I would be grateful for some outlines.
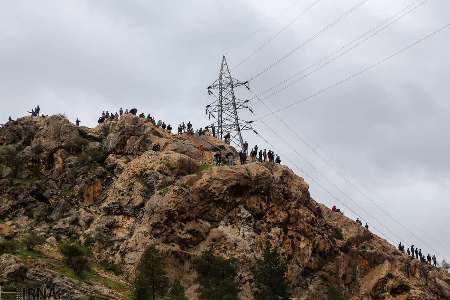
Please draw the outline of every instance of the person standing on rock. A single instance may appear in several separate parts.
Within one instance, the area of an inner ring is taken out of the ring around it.
[[[220,152],[216,152],[214,155],[214,162],[216,166],[220,166],[221,164],[221,154]]]
[[[419,259],[419,252],[417,248],[415,250],[415,255],[416,259]]]
[[[411,254],[409,247],[407,250],[407,255],[410,256]]]
[[[267,151],[268,150],[264,149],[263,154],[263,159],[265,163],[267,160]]]
[[[369,226],[367,222],[366,221],[365,226],[366,230],[369,230]]]
[[[123,115],[123,111],[122,106],[119,110],[119,115],[122,116]]]
[[[248,143],[249,142],[245,141],[243,147],[243,151],[247,156],[248,154]]]
[[[80,123],[80,121],[77,117],[76,122],[76,126],[79,127]]]
[[[431,261],[432,259],[429,253],[426,258],[427,258],[427,262],[431,265]]]
[[[437,260],[435,255],[433,255],[432,260],[435,267],[437,266]]]
[[[410,248],[411,250],[411,254],[414,258],[414,253],[415,253],[414,249],[414,245],[413,244]]]

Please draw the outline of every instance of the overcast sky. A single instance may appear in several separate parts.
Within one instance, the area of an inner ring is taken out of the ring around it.
[[[248,80],[277,61],[269,70],[250,82],[251,90],[259,93],[311,65],[395,17],[406,7],[420,3],[415,9],[377,34],[366,39],[349,52],[274,96],[264,100],[273,111],[305,98],[390,55],[450,22],[450,2],[446,0],[339,0],[261,0],[121,1],[117,0],[15,1],[0,2],[0,123],[25,114],[38,103],[44,114],[63,113],[73,121],[78,117],[85,126],[94,126],[101,110],[117,111],[120,107],[135,107],[173,124],[191,119],[196,127],[207,125],[203,107],[210,101],[205,88],[217,78],[221,55],[226,54],[234,76],[241,80]],[[283,162],[307,178],[315,199],[329,206],[335,204],[351,217],[360,216],[373,230],[394,243],[415,244],[426,252],[437,252],[439,260],[450,257],[450,165],[449,161],[450,95],[450,29],[443,31],[358,77],[274,115],[260,102],[254,101],[255,115],[248,118],[264,120],[255,123],[256,130],[282,154]],[[268,145],[258,137],[247,132],[246,139],[263,147]],[[281,117],[296,133],[291,132],[280,121]],[[252,52],[251,58],[236,66]]]

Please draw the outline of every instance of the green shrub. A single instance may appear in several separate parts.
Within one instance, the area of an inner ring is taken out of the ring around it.
[[[29,233],[23,237],[23,242],[27,250],[33,251],[35,247],[41,245],[45,242],[45,238],[33,232],[31,233]]]
[[[172,285],[169,291],[168,295],[170,300],[188,300],[188,299],[185,294],[185,290],[183,286],[181,284],[179,280],[176,280]]]
[[[197,173],[199,173],[207,171],[211,169],[211,165],[209,164],[203,164],[199,166],[197,170]]]
[[[198,275],[197,280],[200,286],[199,290],[200,294],[200,299],[211,300],[209,299],[226,300],[231,300],[238,299],[239,290],[235,280],[237,269],[237,263],[233,260],[227,260],[219,256],[215,256],[210,249],[209,251],[204,252],[200,257],[194,259],[194,267]]]
[[[156,297],[163,297],[168,289],[169,282],[163,267],[162,258],[158,251],[154,246],[150,246],[145,250],[138,267],[138,271],[134,286],[134,299],[139,300],[156,299]]]
[[[257,300],[288,300],[289,298],[288,286],[285,277],[287,270],[287,264],[276,248],[272,248],[268,243],[263,252],[263,258],[257,259],[252,271],[255,282],[254,298]]]
[[[120,275],[122,272],[120,265],[113,263],[110,262],[106,260],[102,260],[100,264],[102,268],[106,271],[109,271],[115,274],[116,275]]]
[[[67,242],[61,244],[59,248],[61,253],[64,257],[65,262],[75,273],[78,277],[83,278],[86,272],[89,271],[89,258],[88,260],[89,251],[88,249],[75,242]]]
[[[19,244],[17,241],[13,240],[0,240],[0,255],[6,253],[14,254],[19,248]]]

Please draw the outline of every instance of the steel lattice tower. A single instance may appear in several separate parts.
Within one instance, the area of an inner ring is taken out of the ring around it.
[[[229,133],[230,142],[232,142],[243,149],[244,147],[244,141],[242,135],[242,131],[249,130],[253,130],[252,125],[253,121],[247,121],[240,119],[238,112],[243,109],[247,109],[253,114],[253,110],[249,107],[250,100],[242,100],[237,98],[235,92],[239,87],[244,86],[249,90],[248,82],[242,82],[232,77],[225,56],[223,56],[218,79],[208,87],[208,94],[215,99],[212,103],[206,106],[206,112],[210,120],[212,117],[214,121],[211,126],[215,126],[217,136],[221,139],[225,139]]]

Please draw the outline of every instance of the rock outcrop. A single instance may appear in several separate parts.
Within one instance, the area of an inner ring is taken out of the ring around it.
[[[216,151],[231,152],[238,159],[235,149],[210,136],[174,135],[136,116],[126,115],[117,120],[108,120],[94,128],[76,127],[62,116],[23,118],[5,125],[0,131],[0,239],[18,240],[31,231],[47,238],[37,253],[0,254],[0,285],[9,286],[28,284],[55,286],[72,294],[64,294],[68,298],[91,296],[127,300],[138,262],[145,248],[152,243],[163,254],[167,271],[170,277],[181,281],[190,299],[197,299],[197,287],[191,260],[208,248],[220,256],[239,260],[238,280],[241,299],[252,299],[253,281],[249,266],[261,252],[266,242],[278,247],[288,263],[287,279],[294,299],[450,299],[450,275],[445,271],[413,260],[382,239],[342,215],[333,212],[310,197],[308,184],[285,166],[262,163],[228,166],[211,166],[213,155]],[[74,239],[90,248],[95,274],[83,282],[75,278],[65,269],[58,251],[58,242]],[[103,264],[121,266],[121,275],[115,275],[99,266]],[[150,149],[157,142],[162,150],[155,152]]]

